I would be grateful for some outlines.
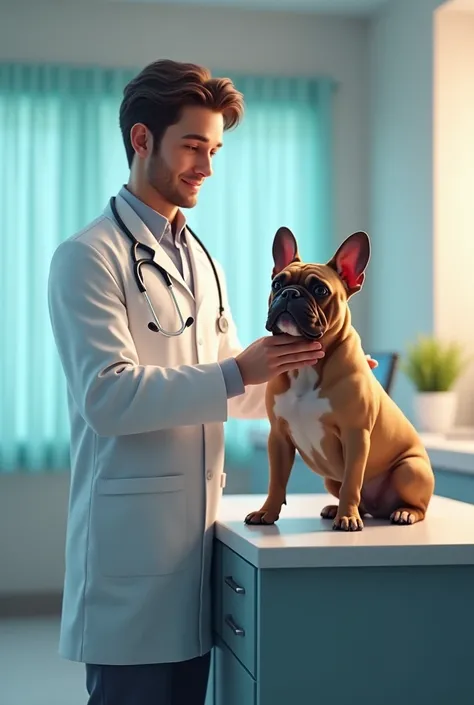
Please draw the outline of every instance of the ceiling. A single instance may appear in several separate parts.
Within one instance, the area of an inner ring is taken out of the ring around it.
[[[111,2],[131,3],[170,4],[184,6],[194,6],[248,8],[259,10],[275,10],[310,13],[315,12],[322,13],[367,16],[382,7],[389,0],[170,0],[135,0],[107,0]]]

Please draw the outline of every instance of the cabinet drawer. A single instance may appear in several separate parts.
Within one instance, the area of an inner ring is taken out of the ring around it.
[[[215,602],[214,627],[217,632],[251,674],[255,676],[256,630],[257,611],[256,606],[256,569],[232,550],[221,544],[218,557],[214,598]]]
[[[219,641],[214,650],[215,658],[215,705],[256,705],[256,682],[228,648]]]

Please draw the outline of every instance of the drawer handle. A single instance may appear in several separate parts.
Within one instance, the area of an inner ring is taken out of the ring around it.
[[[239,585],[233,580],[232,576],[229,576],[225,577],[225,582],[232,590],[238,594],[245,594],[245,589]]]
[[[237,625],[235,623],[233,620],[231,615],[226,615],[225,620],[226,623],[230,628],[236,636],[245,636],[245,630]]]

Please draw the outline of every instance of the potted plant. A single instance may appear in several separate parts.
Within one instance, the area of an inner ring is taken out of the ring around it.
[[[400,367],[415,387],[416,393],[414,401],[415,423],[420,431],[442,433],[449,431],[454,426],[457,406],[457,394],[454,386],[467,364],[468,360],[463,354],[462,346],[454,342],[442,342],[433,336],[420,335],[417,341],[408,345],[406,356],[402,359]]]

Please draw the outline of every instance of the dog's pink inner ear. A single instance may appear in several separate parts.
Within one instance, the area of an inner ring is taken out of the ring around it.
[[[354,248],[349,248],[354,250],[350,251],[341,254],[337,260],[337,265],[338,271],[341,277],[347,284],[349,288],[353,288],[363,283],[364,277],[364,273],[359,273],[357,267],[358,251]]]
[[[286,238],[282,238],[283,241],[281,242],[276,261],[276,266],[281,269],[282,269],[289,265],[293,260],[295,255],[295,251],[292,242]]]
[[[273,248],[273,257],[275,266],[272,272],[275,274],[280,272],[292,262],[298,259],[297,244],[292,232],[286,228],[280,228],[275,237]]]
[[[344,282],[349,291],[355,291],[360,289],[364,281],[366,268],[370,257],[370,243],[366,234],[361,232],[357,232],[350,236],[340,247],[332,261],[329,263],[338,273],[341,278]]]

